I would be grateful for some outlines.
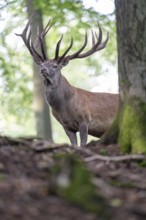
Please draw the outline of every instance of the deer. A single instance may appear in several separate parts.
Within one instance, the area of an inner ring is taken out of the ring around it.
[[[78,50],[70,55],[68,55],[73,45],[73,37],[72,37],[69,45],[62,55],[59,54],[60,46],[64,35],[62,35],[56,45],[55,54],[55,58],[49,58],[46,53],[44,46],[44,39],[46,35],[52,27],[51,19],[47,24],[41,33],[36,33],[36,38],[33,43],[31,36],[31,18],[27,23],[21,34],[17,34],[15,35],[20,36],[35,62],[40,68],[40,73],[43,79],[44,92],[47,104],[51,107],[52,113],[53,115],[62,126],[72,145],[77,146],[77,132],[79,132],[80,140],[80,146],[82,147],[87,144],[87,140],[88,134],[99,138],[105,133],[112,123],[114,119],[118,106],[118,94],[91,92],[71,85],[67,80],[61,73],[61,69],[68,64],[70,60],[77,59],[82,59],[87,57],[105,48],[109,39],[108,33],[106,39],[102,42],[102,30],[98,22],[98,33],[91,30],[92,45],[91,48],[86,51],[84,49],[86,48],[88,41],[88,36],[86,31],[83,44]],[[40,51],[37,49],[40,48]]]

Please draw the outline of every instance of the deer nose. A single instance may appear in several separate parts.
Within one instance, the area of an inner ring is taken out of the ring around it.
[[[47,72],[47,68],[46,67],[42,65],[41,68],[41,72]]]

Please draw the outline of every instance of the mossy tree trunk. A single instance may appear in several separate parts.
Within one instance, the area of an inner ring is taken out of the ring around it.
[[[36,123],[37,136],[38,136],[47,140],[53,141],[52,140],[52,132],[50,115],[48,106],[47,105],[44,97],[43,86],[42,80],[40,75],[39,72],[40,71],[38,66],[36,65],[34,61],[33,62],[33,75],[34,95],[34,107]],[[40,10],[35,8],[34,1],[32,0],[26,0],[26,2],[28,17],[29,19],[33,14],[33,18],[31,23],[32,27],[31,26],[32,33],[33,43],[36,38],[36,36],[39,26],[39,30],[42,31],[43,29],[42,14]]]
[[[104,137],[104,141],[109,140],[112,133],[114,135],[113,140],[118,142],[122,152],[142,153],[146,151],[146,0],[133,0],[129,1],[125,0],[115,0],[116,11],[117,27],[118,58],[119,85],[119,91],[120,95],[119,99],[119,109],[117,117],[111,129],[107,133]]]

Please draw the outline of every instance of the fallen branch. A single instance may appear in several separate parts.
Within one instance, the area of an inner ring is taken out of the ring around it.
[[[97,154],[92,156],[91,156],[84,159],[86,162],[89,162],[97,160],[101,160],[109,162],[116,162],[128,160],[141,160],[146,159],[146,155],[138,154],[136,155],[132,154],[134,155],[130,155],[114,156],[104,156]]]
[[[46,141],[37,141],[32,144],[32,148],[35,152],[40,153],[45,152],[49,152],[53,151],[57,149],[68,148],[68,145],[66,144],[56,144]]]

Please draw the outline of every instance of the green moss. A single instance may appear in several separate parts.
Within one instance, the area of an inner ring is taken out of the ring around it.
[[[99,143],[104,144],[117,143],[117,141],[119,133],[119,124],[118,126],[119,122],[119,114],[117,114],[112,124],[109,129],[105,132],[101,138],[100,137]]]
[[[111,206],[116,208],[121,206],[122,204],[122,200],[119,198],[113,198],[111,201]]]
[[[71,154],[65,154],[61,156],[61,155],[57,158],[55,158],[55,163],[51,170],[49,179],[52,183],[50,187],[50,192],[52,192],[63,198],[68,201],[78,206],[87,211],[92,212],[98,214],[101,218],[102,219],[107,219],[110,215],[109,207],[105,200],[100,193],[100,191],[97,186],[96,188],[92,181],[92,176],[83,161],[80,160],[77,155]]]
[[[99,154],[104,155],[104,156],[108,155],[108,151],[105,149],[100,149]]]
[[[141,160],[143,161],[138,162],[138,165],[141,167],[146,168],[146,160]]]
[[[122,114],[120,124],[120,131],[119,138],[118,142],[121,149],[121,151],[125,152],[140,153],[146,153],[146,104],[145,104],[141,102],[137,99],[134,99],[129,102],[125,104]]]
[[[122,118],[120,124],[120,131],[118,143],[119,143],[121,151],[124,152],[130,152],[131,150],[131,145],[130,141],[131,135],[131,129],[130,127],[132,123],[131,119],[132,120],[133,120],[131,114],[130,116],[131,112],[131,111],[129,106],[126,106],[122,114]]]
[[[133,187],[132,183],[127,181],[128,182],[123,182],[116,180],[112,180],[111,183],[112,186],[120,187],[125,188],[133,188]]]
[[[7,179],[7,175],[2,173],[0,173],[0,181],[2,181],[6,179]]]

